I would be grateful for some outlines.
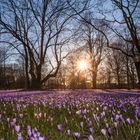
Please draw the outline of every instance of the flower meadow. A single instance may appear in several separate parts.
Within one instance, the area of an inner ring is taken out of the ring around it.
[[[50,91],[36,92],[32,91],[29,95],[26,91],[22,93],[14,92],[10,94],[4,94],[0,98],[0,140],[79,140],[140,140],[140,94],[130,94],[128,93],[120,94],[113,92],[103,93],[102,91],[98,92],[94,90],[76,90],[74,91]]]

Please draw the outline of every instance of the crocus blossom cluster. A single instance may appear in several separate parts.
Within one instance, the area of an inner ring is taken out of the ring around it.
[[[71,139],[85,139],[89,140],[100,139],[127,139],[128,137],[134,139],[138,138],[139,134],[140,122],[140,94],[127,93],[119,94],[115,93],[115,91],[109,92],[90,90],[78,90],[72,91],[36,91],[24,92],[12,91],[12,93],[8,92],[5,94],[0,95],[0,140],[38,140]]]

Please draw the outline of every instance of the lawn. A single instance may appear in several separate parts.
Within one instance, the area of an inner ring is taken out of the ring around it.
[[[0,91],[0,140],[78,140],[76,139],[83,140],[140,140],[140,91],[115,90],[76,90],[56,91],[58,90],[50,91],[20,91],[10,90],[8,91]]]

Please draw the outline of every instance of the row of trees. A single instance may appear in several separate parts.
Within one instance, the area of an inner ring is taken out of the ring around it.
[[[106,72],[107,76],[103,76],[103,78],[106,83],[110,83],[113,79],[111,75],[117,79],[117,85],[121,86],[121,76],[123,71],[129,88],[134,86],[138,79],[139,88],[140,86],[140,39],[139,32],[140,28],[139,21],[140,4],[139,0],[128,1],[130,0],[110,0],[106,1],[100,0],[83,0],[82,2],[79,0],[18,0],[0,0],[1,5],[0,18],[0,39],[1,47],[6,46],[13,49],[23,61],[24,73],[26,81],[26,88],[41,88],[43,84],[47,82],[52,77],[56,77],[58,73],[60,73],[62,62],[72,53],[75,46],[79,48],[80,52],[86,52],[90,66],[87,72],[91,74],[92,87],[96,88],[99,73],[104,73]],[[73,70],[73,76],[76,74],[71,65],[71,70]],[[100,71],[100,70],[104,64],[104,71]],[[111,6],[104,6],[109,5]]]
[[[79,49],[77,50],[67,58],[65,63],[67,64],[68,63],[70,65],[62,65],[61,68],[62,69],[57,76],[57,78],[58,78],[62,77],[59,75],[63,75],[63,81],[65,81],[67,87],[72,88],[130,88],[134,88],[138,87],[137,83],[137,76],[135,66],[132,59],[128,57],[120,52],[116,50],[113,50],[106,48],[106,52],[107,52],[103,59],[102,60],[99,56],[96,63],[100,60],[99,64],[93,67],[91,60],[90,55],[88,51],[84,50],[86,48],[82,48],[82,52],[80,47],[79,51]],[[81,69],[79,67],[78,63],[86,59],[88,67]]]
[[[114,50],[108,50],[106,56],[100,63],[96,69],[96,78],[92,76],[93,74],[91,70],[92,70],[90,57],[89,52],[85,50],[85,47],[78,49],[68,56],[62,64],[58,72],[56,77],[50,79],[45,83],[44,87],[47,88],[63,88],[61,89],[68,88],[120,88],[134,88],[138,87],[137,84],[137,79],[136,70],[132,59],[130,59],[125,55],[118,51]],[[1,63],[0,68],[1,73],[0,74],[0,88],[10,89],[11,88],[24,88],[26,84],[25,79],[26,81],[25,68],[23,62],[23,61],[20,57],[16,62],[16,64],[9,64]],[[79,68],[79,62],[83,62],[81,61],[86,61],[87,65],[87,67],[83,68],[84,69]]]

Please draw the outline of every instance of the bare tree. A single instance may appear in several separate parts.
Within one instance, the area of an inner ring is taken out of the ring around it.
[[[114,78],[115,78],[119,89],[120,87],[121,89],[121,83],[122,85],[125,76],[124,73],[125,75],[124,62],[124,55],[123,55],[119,52],[114,50],[112,55],[112,59],[110,58],[109,57],[110,61],[111,62],[109,62],[112,69],[113,75],[114,73]]]
[[[125,1],[119,0],[111,0],[112,3],[114,7],[113,12],[111,12],[112,16],[112,20],[113,21],[109,20],[114,23],[114,26],[110,28],[115,34],[121,38],[126,41],[126,42],[131,44],[131,47],[129,44],[129,46],[131,49],[131,53],[124,52],[122,52],[128,56],[132,57],[134,61],[135,66],[137,71],[137,74],[139,82],[139,89],[140,87],[140,37],[139,30],[140,32],[139,24],[139,20],[140,18],[138,13],[140,12],[140,1],[138,0],[131,0],[133,1],[127,0],[123,0]],[[106,18],[108,21],[107,15]],[[127,31],[127,35],[126,37],[126,33]],[[125,28],[125,33],[124,31]],[[116,14],[117,13],[119,14]]]
[[[96,88],[97,77],[98,69],[99,71],[99,66],[104,58],[105,58],[106,54],[106,41],[103,34],[102,34],[98,31],[96,30],[89,24],[83,20],[81,21],[83,21],[81,26],[83,37],[82,35],[82,39],[85,41],[85,45],[84,48],[88,54],[89,56],[90,66],[89,70],[90,69],[92,80],[92,87],[95,88]],[[107,30],[106,25],[105,25],[101,22],[97,20],[94,21],[98,26],[99,30],[101,30],[105,32],[107,32]],[[86,18],[85,16],[86,21],[89,21],[90,23],[94,22],[91,20],[94,20],[92,16],[91,17],[91,13],[86,13]]]
[[[4,50],[0,49],[0,72],[1,70],[0,75],[0,88],[4,87],[4,86],[3,83],[4,85],[5,71],[5,57],[6,55]]]
[[[8,46],[4,45],[6,46],[1,47],[0,45],[0,87],[5,88],[6,88],[6,62],[9,57],[13,55],[9,52],[12,50],[9,50]]]
[[[125,88],[125,87],[129,89],[130,88],[134,88],[137,80],[136,80],[134,64],[131,57],[129,57],[120,52],[116,50],[112,50],[112,52],[111,50],[107,57],[106,70],[107,76],[108,78],[107,83],[109,87],[110,87],[112,83],[117,83],[117,88],[123,88],[121,87]],[[126,46],[126,51],[129,51],[127,50],[128,48],[127,44],[125,44],[125,42],[121,40],[117,40],[115,46],[119,45],[119,47],[123,45],[124,49]]]
[[[98,26],[95,22],[87,20],[82,14],[79,14],[77,9],[71,5],[69,4],[73,11],[78,14],[80,18],[90,25],[96,30],[100,32],[105,37],[107,45],[110,48],[112,48],[120,51],[126,55],[133,58],[136,68],[139,81],[139,89],[140,87],[140,52],[139,29],[140,31],[139,24],[140,0],[135,0],[129,1],[131,0],[127,0],[121,1],[123,0],[118,0],[102,1],[104,0],[96,1],[92,2],[94,1],[88,0],[92,3],[92,7],[91,8],[93,12],[94,19],[97,19],[103,22],[110,28],[107,29],[111,29],[115,34],[116,35],[125,40],[126,42],[131,43],[131,53],[129,53],[125,52],[123,48],[116,46],[112,46],[112,43],[110,42],[112,38],[109,36],[103,31],[98,28]],[[124,29],[126,29],[126,30],[129,34],[126,39],[126,33],[125,35]],[[107,7],[102,6],[104,5],[107,4],[106,3],[111,5]],[[112,10],[113,6],[115,6],[115,9]],[[116,27],[117,24],[117,29]]]
[[[29,77],[31,77],[30,84],[30,88],[40,88],[42,84],[50,78],[56,76],[62,61],[67,55],[63,53],[63,48],[68,42],[70,38],[71,33],[68,29],[72,17],[77,15],[71,11],[66,1],[54,0],[19,0],[18,2],[15,0],[7,0],[3,1],[1,0],[0,3],[1,3],[0,24],[2,27],[2,33],[8,34],[13,37],[15,41],[19,42],[20,45],[16,48],[23,56],[25,60],[26,73],[28,86],[29,84]],[[47,66],[47,70],[45,75],[42,73],[44,66]],[[79,12],[83,12],[82,8]],[[21,52],[22,49],[25,52]]]
[[[67,57],[66,62],[70,65],[67,65],[67,80],[66,80],[69,87],[73,89],[78,88],[79,82],[78,78],[77,65],[77,61],[79,57],[79,52],[78,54],[76,50],[76,54],[74,51],[71,55],[68,56],[70,57]]]

